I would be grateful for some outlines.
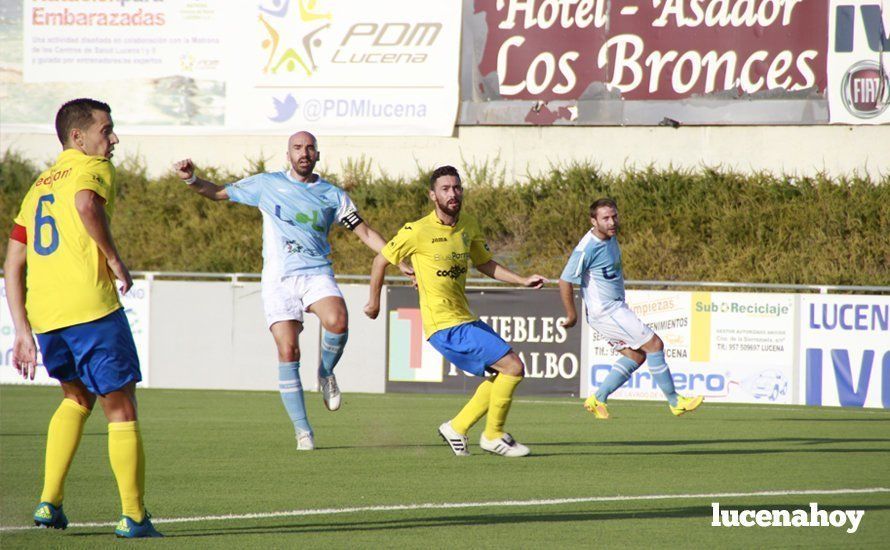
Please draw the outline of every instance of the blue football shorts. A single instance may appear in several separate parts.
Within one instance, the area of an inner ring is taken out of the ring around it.
[[[121,308],[99,319],[36,335],[48,375],[62,382],[70,382],[79,378],[91,392],[98,395],[104,395],[122,388],[131,382],[141,382],[141,371],[133,337],[125,311]]]
[[[494,364],[510,352],[511,348],[495,331],[484,322],[478,320],[462,324],[435,332],[428,340],[433,347],[449,361],[462,370],[477,376],[485,376],[486,367]]]

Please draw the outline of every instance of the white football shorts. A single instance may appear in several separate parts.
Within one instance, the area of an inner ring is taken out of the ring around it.
[[[342,294],[333,276],[323,275],[300,275],[286,277],[282,279],[264,280],[262,284],[262,296],[267,324],[270,328],[276,322],[291,320],[303,322],[304,312],[314,303],[326,297],[333,296],[343,298]]]
[[[616,351],[628,348],[637,350],[647,343],[655,334],[653,330],[641,320],[637,316],[624,301],[618,306],[605,311],[594,317],[588,317],[588,324],[607,341]]]

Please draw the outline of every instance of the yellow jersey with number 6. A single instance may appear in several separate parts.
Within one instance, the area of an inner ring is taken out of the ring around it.
[[[26,307],[29,320],[35,333],[42,333],[99,319],[121,307],[113,277],[106,263],[106,259],[86,230],[75,205],[75,195],[82,190],[92,190],[106,201],[106,212],[110,218],[116,193],[114,167],[107,158],[95,156],[89,156],[75,149],[67,149],[61,153],[52,166],[41,174],[26,194],[14,223],[25,227],[27,232],[27,246]]]

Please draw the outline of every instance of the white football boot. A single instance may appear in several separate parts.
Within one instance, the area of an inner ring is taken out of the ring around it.
[[[483,434],[480,438],[480,447],[485,451],[507,457],[522,457],[530,454],[530,448],[515,441],[510,434],[504,433],[501,438],[493,440],[488,440]]]
[[[297,446],[297,451],[310,451],[315,449],[314,438],[312,432],[304,432],[300,431],[296,436]]]
[[[450,447],[453,452],[456,456],[469,456],[470,454],[468,447],[468,439],[466,435],[461,435],[452,428],[450,420],[439,426],[438,431],[439,434],[442,438]]]
[[[335,411],[339,409],[341,400],[341,393],[338,386],[335,375],[332,375],[328,377],[318,377],[318,387],[322,394],[325,407],[330,411]]]

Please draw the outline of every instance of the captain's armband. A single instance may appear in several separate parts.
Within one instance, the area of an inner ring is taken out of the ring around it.
[[[363,222],[362,218],[354,211],[348,214],[341,219],[339,223],[352,232],[355,228]]]

